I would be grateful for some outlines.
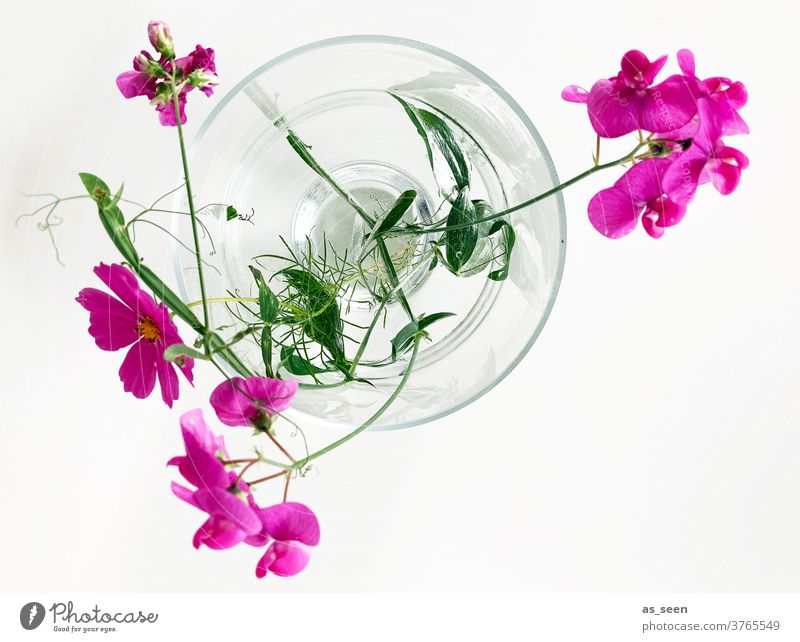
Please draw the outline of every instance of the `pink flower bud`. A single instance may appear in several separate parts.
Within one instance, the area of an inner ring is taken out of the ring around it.
[[[150,21],[148,25],[148,37],[153,47],[161,54],[167,58],[174,58],[174,48],[173,39],[168,25],[161,21]]]

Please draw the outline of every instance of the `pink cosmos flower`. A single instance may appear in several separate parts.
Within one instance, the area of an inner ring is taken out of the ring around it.
[[[663,56],[651,62],[643,52],[632,50],[624,55],[621,62],[621,71],[614,77],[597,81],[589,92],[574,84],[563,89],[562,96],[564,100],[586,104],[592,126],[600,137],[614,138],[640,129],[651,132],[664,132],[674,130],[686,124],[696,114],[696,106],[686,78],[679,75],[673,75],[657,85],[652,84],[668,58]]]
[[[183,342],[165,304],[157,304],[149,294],[141,290],[134,274],[122,265],[100,263],[94,270],[95,274],[113,291],[117,298],[95,288],[83,288],[76,299],[90,314],[89,332],[101,350],[116,351],[131,345],[118,372],[126,392],[130,392],[139,399],[151,395],[158,377],[163,401],[170,407],[179,396],[178,380],[173,364],[163,358],[164,350],[171,345]],[[186,357],[178,367],[191,384],[192,380],[193,359]]]
[[[237,473],[227,470],[218,456],[228,458],[223,439],[214,435],[204,421],[201,410],[195,409],[184,414],[180,420],[186,455],[174,457],[167,464],[177,466],[184,478],[196,488],[192,489],[173,482],[172,490],[177,497],[209,515],[194,535],[193,544],[196,549],[204,545],[216,550],[229,548],[243,542],[258,546],[266,545],[266,538],[261,534],[262,524],[256,512],[257,508],[246,483],[237,479]]]
[[[263,526],[262,533],[273,540],[258,563],[256,569],[256,576],[262,579],[269,571],[279,576],[292,576],[303,570],[308,564],[310,557],[309,547],[317,546],[320,539],[320,529],[318,521],[313,512],[303,504],[294,502],[286,502],[257,511]]]
[[[665,193],[664,177],[672,164],[672,158],[651,158],[636,163],[612,187],[600,191],[593,197],[588,206],[589,218],[593,226],[602,234],[610,238],[619,238],[631,232],[641,217],[643,226],[649,235],[655,238],[661,237],[666,227],[674,226],[683,219],[686,209],[685,203],[675,201]]]
[[[252,377],[245,379],[236,377],[219,384],[211,394],[210,402],[221,422],[229,426],[244,426],[269,427],[270,418],[288,408],[298,388],[298,382],[261,377]]]

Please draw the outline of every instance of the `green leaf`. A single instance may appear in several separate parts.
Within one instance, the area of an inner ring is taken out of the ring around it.
[[[226,209],[226,220],[229,221],[238,218],[238,213],[234,206],[230,205],[228,205]]]
[[[503,246],[504,248],[501,267],[498,269],[489,273],[488,278],[492,280],[499,281],[505,280],[508,276],[512,250],[515,244],[516,236],[512,226],[509,222],[502,220],[497,220],[490,229],[489,234],[490,236],[501,230],[503,231]]]
[[[315,366],[307,360],[295,354],[293,347],[284,346],[281,351],[281,361],[284,367],[289,373],[297,375],[313,376],[317,374],[328,372],[329,370]]]
[[[391,341],[392,347],[392,361],[396,360],[397,356],[411,347],[415,338],[420,335],[427,336],[425,329],[433,323],[444,318],[454,316],[454,313],[445,312],[441,312],[426,316],[424,315],[404,326]]]
[[[263,276],[260,270],[253,266],[248,266],[251,272],[257,285],[259,292],[258,301],[259,299],[259,315],[261,319],[265,324],[269,325],[273,323],[277,316],[279,311],[279,302],[276,296],[267,285]]]
[[[469,165],[453,131],[447,123],[439,116],[427,110],[416,107],[394,93],[389,92],[403,107],[406,113],[425,142],[429,160],[432,170],[436,173],[436,163],[434,157],[434,150],[441,154],[448,166],[459,191],[470,185],[470,178]]]
[[[388,212],[378,223],[371,235],[377,236],[393,228],[395,224],[399,221],[408,210],[416,198],[417,194],[416,190],[407,190],[400,194],[392,208]]]
[[[334,362],[345,373],[348,366],[344,351],[343,334],[343,324],[336,295],[312,273],[306,270],[295,268],[288,268],[279,272],[286,278],[288,285],[298,293],[303,308],[309,313],[309,317],[303,324],[303,331],[308,337],[326,349]]]
[[[110,191],[106,183],[93,174],[81,173],[79,175],[87,191],[98,206],[98,214],[109,237],[130,267],[154,293],[162,301],[179,317],[192,327],[195,331],[201,334],[205,333],[205,328],[187,305],[151,270],[142,261],[129,237],[122,212],[111,199]],[[216,333],[208,332],[209,348],[213,351],[218,351],[239,375],[250,376],[250,372],[246,365],[231,351],[225,346],[225,342]]]
[[[478,228],[476,225],[445,231],[445,256],[448,263],[454,272],[458,273],[460,269],[471,257],[478,240]],[[477,217],[477,211],[474,202],[469,199],[468,189],[464,188],[459,194],[452,206],[446,222],[447,226],[473,223]]]
[[[79,173],[80,178],[91,197],[96,203],[101,204],[105,203],[111,195],[108,185],[98,177],[90,173]]]
[[[206,355],[193,348],[180,343],[176,343],[169,346],[164,350],[163,357],[166,361],[177,363],[179,365],[183,365],[183,358],[188,357],[194,359],[204,360],[207,359]]]

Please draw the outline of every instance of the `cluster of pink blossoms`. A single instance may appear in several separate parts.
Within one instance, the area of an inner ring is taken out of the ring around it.
[[[677,56],[682,74],[673,75],[658,84],[652,84],[668,58],[663,56],[652,62],[640,51],[632,50],[623,56],[620,73],[614,77],[597,81],[588,92],[573,84],[562,91],[564,100],[586,104],[590,121],[598,136],[611,139],[636,131],[652,133],[651,142],[661,146],[662,154],[637,162],[611,187],[598,192],[588,205],[589,219],[595,228],[607,237],[618,238],[632,232],[640,218],[644,228],[653,238],[660,238],[666,229],[680,222],[699,185],[710,182],[723,195],[733,193],[749,160],[742,152],[726,144],[721,137],[750,133],[739,112],[748,99],[744,84],[722,77],[712,77],[702,80],[696,77],[694,55],[684,48]]]
[[[149,52],[143,50],[133,60],[133,71],[124,72],[117,77],[116,82],[118,88],[126,99],[145,95],[155,107],[159,115],[160,124],[166,126],[177,126],[177,121],[172,92],[177,92],[181,125],[186,123],[185,107],[187,94],[196,87],[208,96],[213,95],[213,87],[219,83],[214,58],[214,50],[197,45],[194,51],[183,57],[176,59],[173,41],[169,27],[165,23],[158,21],[151,21],[148,26],[148,36],[153,47],[160,56],[159,60],[155,60]]]
[[[180,419],[186,455],[174,457],[167,464],[176,466],[192,488],[172,483],[174,495],[209,515],[193,537],[195,548],[205,545],[216,550],[229,548],[243,542],[255,547],[268,547],[256,566],[256,576],[262,578],[269,572],[282,576],[294,575],[304,569],[310,558],[309,548],[319,544],[320,530],[315,514],[301,503],[287,501],[264,508],[256,503],[249,484],[242,478],[249,465],[237,473],[226,449],[223,438],[214,435],[204,421],[201,410],[195,409],[184,414]],[[83,288],[76,299],[90,314],[89,332],[100,349],[111,351],[129,347],[119,372],[125,390],[140,399],[151,395],[158,377],[163,401],[170,407],[179,396],[178,381],[173,364],[164,358],[165,349],[182,341],[165,305],[156,303],[152,297],[141,289],[135,275],[123,265],[101,263],[94,272],[118,298],[95,288]],[[221,422],[229,426],[245,426],[268,432],[275,416],[288,408],[297,389],[297,382],[260,377],[227,379],[212,392],[210,402]],[[191,383],[193,360],[183,356],[178,367]],[[258,458],[252,458],[247,463],[257,463]]]
[[[172,482],[172,490],[177,497],[209,515],[194,535],[193,544],[198,549],[202,544],[214,550],[227,549],[242,543],[255,547],[268,547],[256,565],[256,576],[260,578],[271,572],[280,576],[293,576],[305,568],[310,558],[309,548],[319,544],[320,530],[317,518],[309,508],[298,502],[284,502],[265,508],[258,507],[249,485],[234,470],[230,470],[225,462],[231,461],[222,438],[213,434],[206,424],[199,408],[184,414],[180,419],[186,454],[169,459],[168,465],[175,465],[191,488]]]
[[[262,578],[269,572],[282,576],[291,576],[304,569],[310,558],[309,548],[319,544],[320,530],[316,516],[307,506],[296,502],[284,502],[264,508],[256,503],[249,484],[242,478],[249,465],[237,474],[235,467],[238,462],[231,461],[223,439],[213,434],[205,422],[201,410],[195,409],[184,414],[180,420],[186,454],[169,459],[193,489],[173,482],[172,489],[176,496],[209,515],[193,537],[195,548],[205,545],[216,550],[227,549],[243,542],[255,547],[268,547],[256,566],[256,576]],[[151,395],[158,377],[163,400],[170,408],[179,395],[178,382],[174,364],[164,358],[165,348],[182,342],[168,309],[141,289],[135,275],[123,265],[102,263],[93,270],[117,298],[95,288],[83,288],[76,299],[90,314],[89,332],[101,350],[116,351],[130,346],[119,372],[125,390],[140,399]],[[260,377],[237,378],[224,381],[211,393],[210,402],[221,422],[229,426],[246,426],[265,432],[270,430],[275,416],[288,408],[297,390],[297,382]],[[183,356],[178,367],[191,383],[193,360]],[[247,463],[257,463],[258,458],[251,458]]]

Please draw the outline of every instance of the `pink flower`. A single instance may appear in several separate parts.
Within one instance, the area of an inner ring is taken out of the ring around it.
[[[692,200],[699,185],[710,182],[723,196],[733,192],[739,184],[741,173],[749,164],[747,156],[740,151],[725,144],[721,137],[724,128],[731,125],[731,111],[723,108],[711,97],[703,97],[698,100],[698,120],[694,136],[688,149],[684,152],[675,156],[663,179],[664,189],[676,200],[685,204]]]
[[[151,103],[155,108],[159,116],[159,123],[163,126],[177,126],[178,120],[176,114],[173,98],[170,90],[168,84],[161,84],[155,97],[152,98]],[[178,93],[178,104],[181,125],[187,122],[185,110],[186,102],[186,95],[190,88],[185,87]]]
[[[150,21],[148,25],[148,35],[150,42],[154,49],[166,58],[170,58],[174,57],[174,45],[173,40],[169,26],[165,23],[161,21]]]
[[[214,50],[197,45],[194,51],[184,57],[174,60],[174,47],[171,33],[168,26],[160,21],[151,21],[148,26],[148,36],[152,45],[161,56],[160,61],[155,61],[151,55],[144,51],[133,60],[134,71],[124,72],[117,77],[116,82],[120,91],[126,99],[145,95],[158,112],[160,124],[164,126],[175,126],[186,123],[185,107],[187,94],[196,87],[208,96],[212,95],[214,86],[219,83],[214,58]],[[176,115],[173,92],[177,92],[179,119]]]
[[[624,55],[621,62],[621,71],[614,77],[597,81],[588,93],[574,84],[565,88],[561,97],[567,101],[587,104],[590,121],[597,134],[603,137],[614,138],[640,129],[651,132],[664,132],[674,130],[686,124],[697,111],[687,78],[679,75],[671,76],[657,85],[652,85],[656,76],[665,64],[667,57],[663,56],[652,62],[641,51],[631,50]]]
[[[180,68],[190,87],[188,88],[196,87],[200,88],[207,96],[211,96],[213,92],[213,86],[219,84],[219,79],[216,73],[216,68],[214,58],[214,51],[211,47],[207,49],[198,44],[193,52],[184,57],[180,58],[175,61],[175,65]]]
[[[749,128],[738,112],[747,103],[748,95],[745,86],[739,81],[735,82],[725,77],[713,77],[701,80],[695,76],[695,60],[692,52],[687,49],[681,49],[677,55],[679,65],[684,75],[694,81],[690,86],[696,99],[706,98],[710,100],[718,122],[720,135],[724,136],[749,133]],[[686,125],[689,131],[684,131],[672,137],[685,139],[693,138],[700,120],[696,117]]]
[[[251,377],[246,379],[235,377],[220,384],[211,394],[210,402],[221,422],[229,426],[253,426],[263,428],[268,428],[272,417],[288,408],[298,388],[298,382],[260,377]]]
[[[237,473],[228,470],[219,458],[228,456],[222,438],[214,435],[207,426],[199,409],[195,409],[184,414],[181,418],[181,426],[186,455],[174,457],[167,464],[177,466],[185,479],[196,488],[192,489],[173,482],[172,490],[177,497],[209,515],[194,535],[193,544],[196,549],[204,544],[213,549],[226,549],[243,542],[259,546],[266,544],[266,538],[261,534],[262,524],[256,512],[257,508],[246,483],[237,480]]]
[[[158,84],[158,79],[162,74],[163,70],[147,51],[143,51],[133,59],[133,71],[124,72],[117,76],[116,83],[123,96],[127,99],[139,96],[145,96],[151,99],[156,95]]]
[[[195,409],[184,414],[180,421],[186,454],[170,458],[168,465],[177,466],[182,476],[194,489],[172,482],[172,491],[178,498],[206,513],[208,517],[193,536],[194,548],[204,545],[216,550],[227,549],[242,543],[257,547],[269,546],[257,565],[256,574],[260,579],[269,571],[280,576],[293,576],[305,568],[310,558],[309,548],[318,545],[320,538],[320,530],[317,518],[309,508],[299,503],[287,502],[261,509],[256,503],[248,485],[234,472],[227,469],[223,461],[229,457],[222,437],[215,436],[205,422],[201,410]]]
[[[258,563],[256,569],[256,576],[262,579],[269,571],[279,576],[292,576],[303,570],[308,564],[310,557],[309,547],[317,546],[320,539],[320,529],[318,521],[313,512],[303,504],[294,502],[286,502],[257,511],[263,526],[262,533],[273,540]]]
[[[164,350],[171,345],[182,342],[168,309],[164,304],[157,304],[150,295],[141,290],[133,273],[122,265],[101,263],[94,270],[95,274],[113,291],[117,298],[95,288],[83,288],[76,299],[90,314],[89,332],[101,350],[116,351],[131,345],[118,372],[126,392],[130,392],[139,399],[151,395],[158,377],[163,401],[170,407],[179,396],[178,379],[172,364],[163,358]],[[185,358],[179,368],[191,384],[192,378],[193,359]]]
[[[625,173],[612,187],[600,191],[591,200],[588,207],[589,218],[593,226],[602,234],[610,238],[619,238],[631,232],[640,218],[647,233],[654,238],[662,237],[665,228],[675,225],[683,219],[686,209],[685,203],[675,201],[665,193],[664,177],[672,164],[672,158],[652,158],[638,162]]]

